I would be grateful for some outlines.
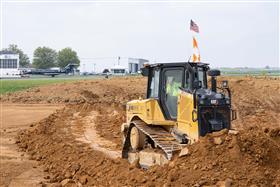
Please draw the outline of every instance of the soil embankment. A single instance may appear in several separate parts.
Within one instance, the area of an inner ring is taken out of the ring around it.
[[[238,134],[230,134],[225,131],[219,134],[208,135],[199,142],[189,147],[190,154],[184,157],[176,158],[168,164],[163,166],[156,166],[146,170],[139,168],[135,165],[131,165],[126,161],[110,154],[117,154],[121,146],[120,124],[125,121],[125,103],[130,100],[144,97],[145,92],[146,78],[126,78],[103,80],[91,80],[59,85],[52,85],[5,96],[1,98],[2,102],[39,103],[64,103],[66,107],[35,124],[31,127],[19,133],[18,144],[21,150],[27,152],[31,158],[38,160],[43,168],[51,174],[47,182],[63,185],[73,185],[122,186],[126,185],[131,186],[204,186],[230,184],[234,186],[248,186],[252,185],[265,186],[275,186],[280,183],[280,130],[279,114],[280,98],[279,93],[280,89],[279,80],[274,78],[230,77],[229,82],[233,97],[233,106],[238,112],[238,119],[233,124],[234,128],[240,130]],[[92,126],[96,135],[96,142],[88,136],[87,132]]]
[[[41,120],[47,117],[61,107],[57,105],[35,104],[31,104],[27,105],[23,104],[1,104],[0,136],[0,158],[1,162],[0,167],[0,186],[41,186],[40,182],[44,181],[44,176],[43,169],[39,167],[35,161],[29,159],[29,155],[25,153],[18,151],[18,147],[15,143],[17,142],[16,137],[19,131],[25,129],[29,128]]]

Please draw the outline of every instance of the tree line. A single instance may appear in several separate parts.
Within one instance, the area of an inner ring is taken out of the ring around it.
[[[3,51],[10,51],[19,54],[19,64],[21,68],[28,68],[32,67],[42,69],[46,69],[54,67],[58,67],[63,68],[69,64],[70,63],[76,64],[80,65],[80,61],[78,57],[77,52],[72,49],[69,47],[62,49],[57,52],[57,51],[48,47],[37,47],[33,53],[33,60],[31,64],[29,57],[24,53],[22,49],[18,48],[18,46],[14,44],[10,44],[8,48],[3,49]]]

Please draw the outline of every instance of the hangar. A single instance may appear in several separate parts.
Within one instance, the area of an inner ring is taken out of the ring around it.
[[[9,51],[0,51],[0,78],[13,78],[20,77],[19,64],[19,54]]]

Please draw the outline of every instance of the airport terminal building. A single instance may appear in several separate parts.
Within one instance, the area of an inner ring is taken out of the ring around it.
[[[9,51],[0,51],[0,78],[11,78],[20,77],[19,64],[19,54]]]

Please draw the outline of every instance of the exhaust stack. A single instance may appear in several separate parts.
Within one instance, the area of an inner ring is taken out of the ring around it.
[[[217,82],[216,77],[219,76],[220,76],[220,71],[218,70],[212,69],[214,70],[209,70],[208,72],[208,76],[211,76],[211,91],[216,92],[217,90]]]

